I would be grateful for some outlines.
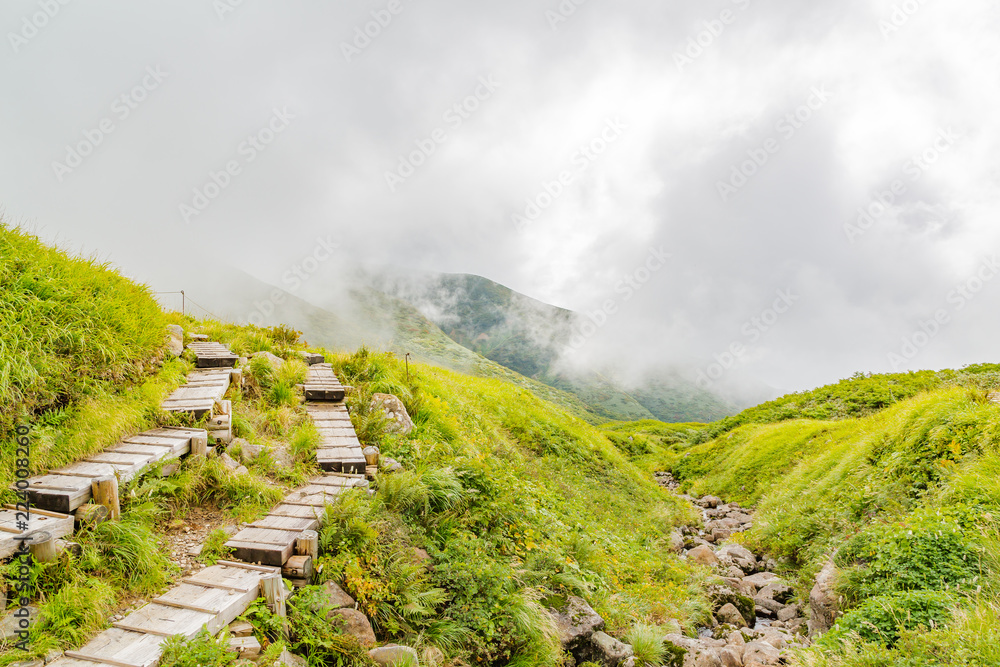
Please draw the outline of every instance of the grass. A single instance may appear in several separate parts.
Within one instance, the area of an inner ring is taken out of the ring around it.
[[[985,658],[997,654],[972,635],[972,631],[994,637],[1000,630],[1000,619],[985,612],[1000,605],[1000,475],[1000,406],[986,401],[981,380],[987,376],[970,374],[963,381],[920,392],[868,416],[835,421],[797,420],[742,425],[713,440],[692,446],[683,443],[659,450],[653,457],[683,480],[683,488],[697,494],[709,493],[757,507],[753,530],[746,537],[751,546],[777,556],[803,596],[811,587],[812,576],[832,555],[841,570],[838,586],[848,611],[822,645],[803,658],[804,664],[824,666],[998,664]],[[963,646],[984,646],[982,655],[973,655]]]
[[[0,341],[0,436],[7,438],[18,421],[30,420],[31,415],[70,405],[91,394],[93,390],[136,383],[146,376],[163,350],[165,318],[147,287],[137,285],[97,260],[71,257],[58,250],[45,246],[34,237],[0,223],[0,328],[5,333]]]

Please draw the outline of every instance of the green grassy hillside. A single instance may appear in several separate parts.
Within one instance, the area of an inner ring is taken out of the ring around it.
[[[997,386],[996,366],[982,366],[960,372],[924,373],[898,377],[859,378],[812,394],[793,396],[749,412],[741,426],[728,426],[718,438],[692,446],[685,441],[659,451],[659,462],[673,471],[693,493],[712,493],[759,507],[749,542],[781,558],[790,576],[797,578],[799,594],[807,594],[816,573],[831,556],[839,567],[838,586],[847,613],[815,651],[801,658],[805,665],[1000,665],[1000,568],[1000,405],[988,401],[985,389]],[[795,411],[841,417],[838,421],[790,418]],[[779,423],[753,423],[769,418]]]

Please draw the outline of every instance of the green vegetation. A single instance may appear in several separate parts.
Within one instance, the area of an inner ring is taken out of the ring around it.
[[[986,400],[987,390],[997,387],[996,365],[903,376],[892,391],[912,395],[906,400],[888,398],[879,391],[891,381],[885,377],[859,377],[816,392],[806,401],[801,394],[762,406],[744,415],[743,425],[722,429],[723,435],[698,445],[699,437],[669,445],[647,457],[670,469],[692,493],[710,493],[757,507],[754,528],[746,538],[752,546],[778,557],[802,596],[810,590],[813,576],[832,555],[839,568],[838,592],[843,596],[846,614],[816,650],[803,658],[808,665],[994,665],[995,648],[974,655],[964,648],[983,644],[975,632],[995,637],[1000,633],[1000,619],[989,614],[1000,604],[1000,436],[1000,406]],[[840,420],[792,419],[786,409],[836,417]],[[819,400],[824,394],[831,397],[829,406]],[[850,418],[845,411],[867,415]]]
[[[228,651],[228,634],[224,629],[218,637],[213,637],[204,629],[191,640],[184,640],[180,637],[168,638],[163,645],[163,653],[159,663],[161,667],[227,667],[236,661],[238,657],[236,653]]]
[[[0,438],[8,439],[17,420],[79,401],[99,388],[107,389],[135,383],[147,376],[156,357],[162,353],[165,318],[148,290],[124,278],[105,263],[74,258],[40,243],[37,239],[0,223],[0,351]]]
[[[810,667],[997,666],[1000,662],[1000,410],[987,394],[1000,385],[1000,365],[982,365],[951,371],[856,377],[834,385],[778,399],[709,425],[648,420],[602,424],[579,399],[463,350],[457,355],[483,378],[403,360],[362,346],[352,354],[322,350],[344,382],[355,387],[348,401],[358,437],[402,463],[403,471],[377,475],[374,495],[348,491],[326,510],[320,531],[319,583],[334,581],[354,598],[382,641],[397,641],[456,664],[559,665],[563,658],[547,608],[581,595],[606,619],[608,632],[632,643],[640,664],[680,664],[684,657],[661,640],[670,631],[693,632],[708,619],[704,573],[671,554],[672,529],[697,519],[692,507],[651,480],[654,470],[671,470],[688,492],[710,493],[757,508],[753,530],[740,537],[758,552],[772,555],[803,598],[820,568],[833,558],[845,613],[828,635],[794,660]],[[228,449],[248,470],[235,472],[220,459],[185,459],[173,473],[160,464],[122,489],[123,520],[84,527],[55,562],[30,567],[31,601],[40,611],[28,655],[0,644],[0,666],[82,644],[139,598],[157,595],[175,580],[177,570],[168,559],[163,537],[196,509],[213,508],[232,520],[253,521],[316,472],[314,454],[319,438],[295,388],[307,372],[297,353],[306,347],[293,328],[241,326],[160,313],[147,294],[102,265],[69,258],[22,234],[0,229],[0,320],[16,332],[0,346],[4,434],[20,419],[31,423],[33,472],[68,463],[149,427],[183,422],[156,407],[191,367],[187,359],[163,359],[163,325],[169,321],[219,340],[243,356],[268,351],[284,363],[257,356],[245,368],[245,386],[230,389],[237,442]],[[320,665],[371,665],[366,650],[328,619],[321,587],[307,587],[289,601],[287,648]],[[190,642],[169,641],[162,663],[170,667],[229,665],[224,636],[202,635]],[[272,662],[286,646],[280,622],[259,600],[246,613]],[[369,399],[377,392],[398,395],[416,424],[412,433],[401,435]],[[208,564],[226,556],[224,530],[211,532],[200,557]],[[8,448],[0,452],[0,482],[9,486],[14,463]],[[8,581],[17,575],[17,563],[4,566]],[[525,352],[510,340],[504,350]]]

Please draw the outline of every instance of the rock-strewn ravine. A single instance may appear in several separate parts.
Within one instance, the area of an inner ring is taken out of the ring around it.
[[[677,634],[666,636],[666,641],[677,650],[674,661],[677,667],[758,667],[785,663],[792,649],[810,644],[805,610],[795,602],[795,591],[774,571],[778,565],[773,559],[756,555],[741,545],[727,541],[732,535],[749,529],[754,522],[751,511],[713,496],[695,497],[681,495],[702,509],[702,526],[686,526],[673,534],[672,548],[693,562],[715,568],[721,581],[708,590],[713,606],[712,627],[701,628],[698,640]],[[662,486],[677,491],[680,485],[668,472],[656,473],[656,480]]]

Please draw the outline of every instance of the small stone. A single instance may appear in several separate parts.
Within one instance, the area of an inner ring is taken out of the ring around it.
[[[234,637],[229,640],[229,650],[239,653],[240,658],[251,659],[257,658],[261,651],[261,646],[258,640],[252,636],[244,636],[240,637]]]
[[[777,617],[779,621],[788,621],[801,615],[801,609],[796,605],[790,605],[785,607],[777,612]]]
[[[308,663],[306,659],[294,654],[290,653],[286,650],[284,650],[279,657],[278,662],[286,667],[308,667]]]
[[[46,654],[43,661],[47,664],[57,659],[63,655],[62,651],[57,649],[53,649]]]

